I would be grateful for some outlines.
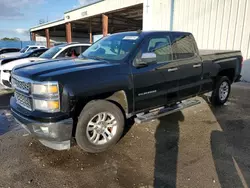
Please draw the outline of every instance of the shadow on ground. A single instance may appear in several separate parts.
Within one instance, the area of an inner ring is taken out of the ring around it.
[[[222,188],[245,188],[250,186],[250,162],[249,158],[250,154],[250,104],[249,100],[250,94],[250,85],[246,86],[240,84],[233,87],[231,96],[228,103],[220,107],[214,107],[209,105],[210,109],[217,121],[221,130],[212,130],[210,138],[210,143],[212,155],[217,176],[218,176],[219,184]],[[156,144],[154,178],[154,188],[173,188],[177,186],[177,168],[179,147],[178,149],[180,137],[180,122],[184,121],[184,116],[181,111],[159,119],[160,123],[157,128],[155,135]]]
[[[155,159],[154,182],[154,188],[169,187],[167,188],[176,187],[177,163],[178,152],[179,132],[179,123],[180,121],[184,121],[184,117],[182,113],[183,112],[176,112],[176,113],[160,118],[160,122],[156,130],[155,135],[156,144],[155,145],[156,150],[155,153]]]
[[[249,158],[250,154],[250,107],[249,99],[250,95],[250,87],[246,88],[242,87],[237,89],[238,93],[234,93],[234,89],[232,92],[232,96],[229,102],[233,105],[227,105],[220,107],[210,107],[213,113],[221,127],[222,131],[213,131],[211,135],[211,148],[216,169],[220,183],[222,188],[233,188],[250,187],[250,162]]]

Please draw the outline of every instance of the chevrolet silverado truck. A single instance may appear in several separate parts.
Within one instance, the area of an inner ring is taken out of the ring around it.
[[[116,144],[122,136],[127,119],[134,118],[135,122],[140,123],[166,115],[199,103],[194,97],[200,95],[211,92],[211,102],[215,105],[223,105],[229,97],[231,84],[239,80],[241,76],[242,56],[240,51],[213,51],[209,50],[199,51],[195,40],[192,34],[186,32],[138,31],[113,34],[98,41],[85,51],[78,59],[54,60],[28,64],[17,67],[12,71],[12,84],[15,89],[14,95],[10,101],[11,111],[16,120],[29,132],[39,139],[43,145],[58,150],[69,149],[74,140],[84,151],[94,153],[101,152]]]

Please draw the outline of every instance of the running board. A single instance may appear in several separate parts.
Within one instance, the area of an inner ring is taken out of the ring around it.
[[[146,114],[142,113],[141,114],[137,114],[137,117],[133,120],[138,124],[143,123],[154,119],[174,113],[189,107],[197,105],[201,103],[199,100],[195,99],[191,99],[183,101],[182,102],[173,106],[164,108],[164,107],[153,110]]]

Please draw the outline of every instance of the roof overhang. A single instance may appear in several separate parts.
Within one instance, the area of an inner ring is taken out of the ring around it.
[[[30,33],[31,32],[37,31],[45,29],[52,27],[54,27],[60,25],[65,24],[65,20],[63,19],[59,19],[61,20],[57,20],[43,24],[42,24],[38,26],[33,27],[30,29]]]
[[[99,15],[106,13],[109,13],[114,11],[118,11],[126,8],[129,7],[137,5],[142,4],[144,0],[121,0],[117,1],[111,0],[97,0],[93,3],[89,5],[80,7],[64,13],[64,19],[62,19],[50,22],[33,27],[29,31],[32,32],[43,30],[49,28],[54,27],[65,24],[65,23],[79,20],[83,20],[87,18]]]
[[[69,22],[86,18],[98,15],[115,11],[140,4],[142,4],[144,0],[121,0],[117,1],[111,0],[105,0],[85,7],[81,7],[65,13],[64,16],[65,22]]]

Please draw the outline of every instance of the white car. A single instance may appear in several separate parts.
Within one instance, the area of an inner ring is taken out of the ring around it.
[[[37,49],[46,48],[45,46],[31,45],[29,45],[27,46],[19,51],[20,52],[6,53],[0,55],[0,59],[11,57],[17,57],[24,53],[25,53],[29,51]]]
[[[28,58],[20,59],[13,61],[7,63],[1,66],[0,67],[0,84],[4,86],[5,89],[11,88],[10,85],[10,75],[12,70],[15,66],[24,64],[29,63],[43,61],[50,59],[56,59],[60,58],[73,57],[71,58],[77,57],[81,54],[90,46],[92,45],[88,44],[83,44],[77,43],[79,44],[72,43],[70,44],[65,44],[56,46],[51,48],[41,55],[42,56],[36,57],[32,57]],[[8,84],[3,84],[6,82],[8,82]]]

